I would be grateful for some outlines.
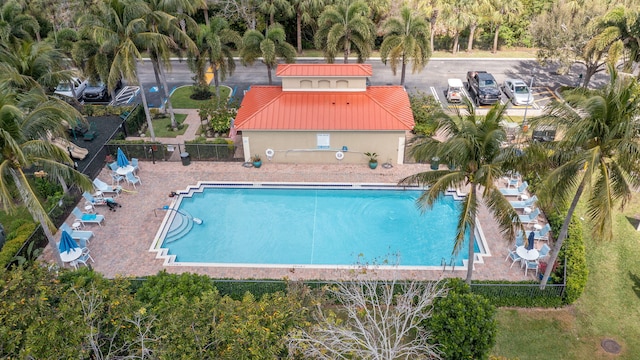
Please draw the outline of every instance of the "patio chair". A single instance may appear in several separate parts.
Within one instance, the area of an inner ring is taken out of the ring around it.
[[[546,258],[544,257],[548,256],[551,249],[547,244],[544,244],[539,251],[539,259]]]
[[[141,178],[133,174],[133,172],[128,172],[126,175],[126,179],[128,183],[133,185],[134,189],[136,188],[136,184],[142,184],[140,179]]]
[[[60,226],[60,230],[66,231],[66,232],[70,234],[73,239],[77,241],[81,241],[84,240],[85,242],[89,242],[95,234],[91,231],[79,230],[73,230],[68,224],[64,223]]]
[[[110,170],[114,172],[118,170],[118,166],[116,162],[110,162],[112,163],[108,163],[107,165]]]
[[[135,174],[136,173],[138,173],[140,168],[139,167],[139,159],[137,158],[131,158],[130,165],[133,166]]]
[[[539,231],[534,231],[534,239],[540,241],[548,241],[549,239],[549,233],[551,229],[550,225],[549,224],[545,224]],[[522,232],[519,230],[517,234],[517,236],[521,236]]]
[[[92,214],[84,213],[79,209],[76,206],[71,213],[76,217],[76,220],[83,224],[83,226],[87,224],[97,224],[101,226],[102,226],[102,222],[104,221],[104,216],[99,214]]]
[[[526,261],[525,268],[525,276],[527,276],[528,269],[529,270],[535,270],[536,278],[538,275],[539,268],[539,264],[538,260],[534,260],[532,261]]]
[[[515,243],[514,249],[520,246],[524,246],[524,237],[522,232],[520,231],[516,234]]]
[[[518,215],[521,223],[528,224],[533,224],[537,223],[537,218],[539,214],[540,216],[540,211],[537,207],[532,213],[523,215]]]
[[[117,172],[112,172],[111,174],[112,182],[112,186],[114,185],[119,186],[121,181],[125,181],[125,177],[116,173]]]
[[[99,191],[103,193],[111,193],[115,194],[114,197],[120,194],[122,188],[123,187],[119,186],[114,187],[109,185],[97,178],[93,180],[94,187]]]
[[[508,249],[508,254],[504,261],[511,259],[512,263],[510,267],[511,269],[515,263],[518,262],[518,263],[522,261],[522,259],[514,250]]]
[[[537,196],[533,195],[532,197],[526,200],[522,201],[518,200],[519,201],[509,201],[509,202],[514,209],[523,209],[527,207],[532,207],[538,200]]]
[[[97,137],[97,132],[95,123],[91,123],[88,130],[83,134],[83,137],[84,141],[91,141]]]
[[[95,262],[93,258],[92,258],[90,254],[90,249],[86,248],[82,250],[82,255],[72,263],[72,267],[73,265],[76,270],[80,264],[84,265],[88,267],[88,261],[91,260],[91,262]]]
[[[506,196],[517,196],[524,195],[526,190],[528,186],[528,184],[525,180],[517,189],[507,188],[501,188],[499,189],[502,194]]]

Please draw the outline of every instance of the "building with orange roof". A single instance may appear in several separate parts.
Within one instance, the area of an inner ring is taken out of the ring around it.
[[[276,74],[282,79],[282,86],[253,86],[246,92],[234,123],[235,131],[241,131],[246,162],[256,153],[274,162],[305,163],[368,163],[365,152],[377,153],[380,161],[400,165],[404,162],[406,136],[415,126],[408,95],[402,86],[367,86],[367,78],[372,75],[372,66],[365,64],[279,64]]]

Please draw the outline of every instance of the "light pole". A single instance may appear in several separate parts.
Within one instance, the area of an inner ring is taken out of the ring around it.
[[[530,84],[528,90],[528,95],[524,113],[522,125],[523,132],[525,132],[528,130],[527,117],[527,113],[530,101],[531,101],[531,95],[533,82],[534,78],[532,77],[530,81]]]

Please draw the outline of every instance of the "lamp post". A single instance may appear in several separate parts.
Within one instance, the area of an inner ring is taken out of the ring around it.
[[[528,95],[524,113],[522,127],[524,133],[528,130],[527,117],[527,113],[529,105],[529,103],[531,100],[531,95],[533,82],[534,78],[532,77],[530,81],[530,84],[528,90]]]

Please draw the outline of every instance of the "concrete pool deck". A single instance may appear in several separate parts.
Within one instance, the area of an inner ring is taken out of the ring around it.
[[[88,246],[95,262],[90,265],[109,279],[118,276],[136,277],[152,275],[164,270],[170,273],[192,272],[217,278],[256,279],[316,279],[335,280],[353,278],[354,270],[336,269],[230,267],[164,266],[164,259],[156,259],[156,252],[148,251],[166,214],[162,211],[153,211],[171,203],[170,192],[184,189],[201,181],[304,182],[394,183],[403,177],[429,169],[429,164],[415,164],[397,165],[390,169],[378,168],[374,170],[369,169],[366,164],[279,164],[266,161],[261,168],[244,168],[241,163],[207,162],[192,162],[187,167],[178,162],[144,162],[140,164],[140,176],[142,183],[136,190],[126,184],[121,184],[125,190],[116,200],[123,206],[115,212],[108,211],[106,207],[96,207],[97,212],[105,216],[105,226],[89,225],[82,230],[92,230],[96,235]],[[473,278],[480,280],[508,280],[515,281],[535,278],[530,272],[527,278],[517,265],[510,269],[511,262],[505,260],[509,243],[499,232],[498,226],[483,206],[478,217],[492,256],[484,258],[484,263],[476,263]],[[466,268],[458,268],[454,271],[418,270],[377,269],[369,267],[365,275],[386,279],[403,279],[432,280],[444,277],[466,277]],[[48,246],[42,259],[53,262],[52,250]],[[108,170],[104,169],[98,177],[104,181],[110,183]],[[66,222],[70,225],[75,217],[71,216]],[[84,205],[84,198],[79,205]]]

